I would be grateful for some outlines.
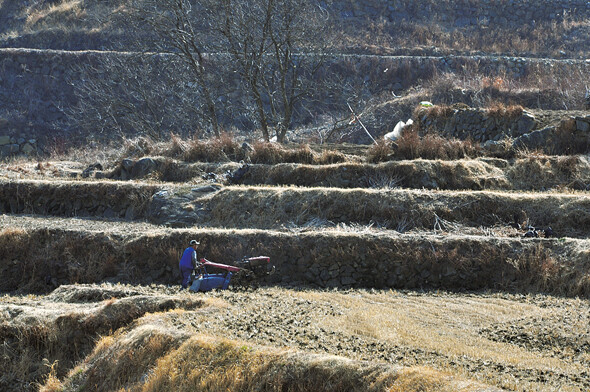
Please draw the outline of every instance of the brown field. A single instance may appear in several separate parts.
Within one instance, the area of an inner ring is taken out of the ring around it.
[[[121,180],[121,163],[126,153],[102,155],[103,174],[81,175],[97,155],[88,154],[86,159],[11,160],[3,168],[0,181],[0,234],[1,286],[6,293],[0,299],[3,374],[0,383],[3,390],[73,391],[78,390],[184,390],[397,391],[582,391],[590,388],[589,320],[590,275],[588,271],[590,212],[588,194],[574,185],[589,183],[588,156],[530,156],[507,159],[485,157],[450,160],[417,159],[370,163],[370,149],[351,146],[334,147],[342,163],[305,162],[281,163],[291,155],[276,149],[274,162],[253,163],[240,185],[229,185],[223,174],[240,166],[233,162],[187,162],[181,157],[153,157],[156,169],[142,178]],[[245,255],[268,254],[278,271],[258,288],[247,287],[203,294],[179,292],[177,264],[180,253],[190,238],[201,239],[201,255],[216,261],[231,262]],[[555,237],[525,238],[516,224],[553,228]],[[326,153],[310,145],[308,157]]]
[[[463,20],[461,7],[479,9],[478,1],[375,1],[390,17],[350,0],[343,3],[314,35],[326,41],[286,51],[296,65],[291,76],[272,73],[279,63],[258,69],[249,80],[223,58],[236,47],[215,34],[209,20],[194,19],[200,26],[182,25],[177,40],[195,27],[198,34],[170,47],[135,7],[145,0],[0,0],[0,392],[159,391],[378,392],[590,392],[590,141],[588,99],[590,24],[575,7],[513,28],[487,16]],[[276,272],[252,281],[237,272],[229,289],[200,293],[180,289],[179,258],[191,239],[200,240],[199,257],[231,265],[248,256],[269,255]],[[277,84],[314,84],[296,105],[279,107]],[[272,132],[289,128],[284,144],[261,141],[262,115],[269,108]],[[333,57],[299,82],[296,76],[307,57]],[[181,50],[190,52],[196,74],[188,75],[170,59]],[[485,125],[478,114],[442,129],[454,112],[469,108],[486,114]],[[213,114],[220,127],[208,123],[203,97],[209,87],[214,91]],[[411,117],[415,121],[394,142],[381,137]],[[202,0],[173,2],[200,14]],[[395,7],[417,13],[408,20],[390,12]],[[267,90],[256,100],[249,82]],[[323,0],[314,13],[333,5]],[[520,143],[525,128],[531,144]],[[498,0],[498,10],[514,1]],[[441,5],[450,15],[436,13]]]

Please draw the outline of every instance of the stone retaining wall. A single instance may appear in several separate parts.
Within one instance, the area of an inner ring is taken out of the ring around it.
[[[428,111],[424,109],[424,114],[418,116],[417,120],[422,132],[434,131],[447,137],[456,138],[464,140],[471,137],[474,141],[485,142],[489,140],[497,141],[508,137],[515,138],[531,132],[536,128],[537,124],[535,117],[530,113],[524,110],[521,114],[510,117],[505,115],[503,116],[491,115],[487,109],[462,108],[460,109],[449,109],[449,113],[445,116],[433,117],[429,116]]]
[[[374,0],[358,1],[345,0],[334,2],[333,7],[342,18],[363,18],[374,19],[383,18],[391,22],[404,21],[432,21],[460,28],[476,25],[489,26],[493,25],[508,28],[517,28],[527,23],[533,23],[553,21],[559,22],[567,18],[578,20],[590,17],[590,2],[583,0],[568,0],[564,1],[542,0],[527,0],[523,1],[507,0],[460,0],[456,1],[444,0],[440,1],[430,0],[421,1],[403,0]]]
[[[63,183],[47,181],[0,181],[0,214],[37,214],[45,216],[121,219],[128,221],[149,221],[163,227],[211,227],[272,229],[276,228],[317,226],[318,222],[327,228],[340,224],[366,226],[376,225],[384,230],[431,230],[437,219],[460,223],[466,227],[492,227],[501,222],[514,222],[514,216],[524,213],[530,223],[539,228],[552,227],[555,233],[571,237],[585,236],[590,227],[590,197],[548,193],[540,196],[490,192],[449,192],[414,190],[330,189],[298,189],[286,190],[247,188],[220,188],[214,185],[195,188],[184,186],[175,187],[111,182],[77,182]],[[548,160],[541,164],[534,162],[521,168],[532,176],[540,177],[539,166],[550,167],[553,163]],[[442,168],[451,174],[453,170],[469,171],[469,166],[455,167]],[[418,175],[436,182],[424,171]],[[556,165],[568,170],[568,161]],[[488,172],[497,177],[499,170]]]
[[[304,285],[317,287],[412,288],[430,288],[450,290],[513,289],[526,290],[531,283],[543,280],[547,292],[564,287],[565,278],[569,283],[566,295],[588,296],[590,288],[582,279],[587,270],[572,274],[569,268],[581,256],[573,249],[587,247],[586,240],[535,240],[525,241],[485,237],[461,238],[457,237],[409,235],[400,236],[362,235],[351,233],[312,233],[292,234],[250,230],[245,233],[227,230],[209,231],[171,231],[144,235],[133,234],[127,235],[45,228],[41,230],[0,232],[0,241],[8,245],[0,249],[0,287],[7,291],[23,288],[33,291],[48,291],[61,284],[115,281],[148,284],[152,283],[179,284],[178,261],[183,247],[191,238],[200,238],[200,255],[216,262],[230,263],[244,256],[267,255],[276,267],[276,273],[264,279],[265,283],[288,285]],[[549,277],[541,266],[545,254],[555,260]],[[563,259],[558,256],[566,253],[570,259]]]
[[[145,218],[145,211],[158,187],[149,185],[138,186],[133,184],[102,183],[98,184],[94,183],[75,182],[62,185],[50,182],[36,181],[28,181],[26,182],[0,182],[0,213],[31,213],[55,216],[75,216],[84,217],[138,219]]]
[[[522,114],[510,115],[495,115],[484,109],[474,108],[451,108],[446,109],[446,113],[442,115],[436,115],[439,111],[424,108],[416,114],[415,122],[421,134],[433,132],[440,134],[446,137],[464,140],[469,138],[475,141],[483,143],[487,147],[493,149],[495,143],[509,138],[513,140],[514,147],[535,150],[542,150],[548,153],[563,153],[567,151],[558,151],[561,143],[566,142],[574,146],[578,146],[579,150],[573,152],[585,152],[584,148],[590,146],[590,116],[579,116],[563,119],[561,125],[557,127],[553,126],[538,129],[538,123],[533,114],[523,109]]]
[[[42,151],[48,140],[54,143],[64,143],[74,136],[84,139],[77,129],[68,129],[67,114],[78,102],[71,83],[83,84],[79,64],[89,64],[101,71],[100,59],[106,56],[131,56],[125,53],[101,52],[68,52],[21,49],[0,49],[0,137],[3,143],[2,155],[20,152],[30,153],[38,149]],[[402,56],[381,57],[377,56],[335,56],[330,62],[330,72],[339,73],[348,78],[357,78],[363,81],[372,95],[387,91],[398,91],[414,84],[419,80],[426,80],[441,72],[453,72],[462,73],[467,68],[486,75],[509,75],[516,78],[526,76],[532,69],[536,72],[557,66],[587,73],[590,68],[590,61],[568,60],[529,59],[510,57],[462,56],[424,56],[420,57]],[[369,129],[376,134],[384,133],[391,129]],[[224,59],[211,57],[211,64]],[[384,126],[376,123],[375,127]]]
[[[12,155],[23,154],[28,155],[33,154],[37,152],[37,143],[36,139],[32,139],[26,140],[21,137],[17,138],[6,135],[0,136],[0,158],[7,157]]]

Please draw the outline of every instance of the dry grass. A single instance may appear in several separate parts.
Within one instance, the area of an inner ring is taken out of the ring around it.
[[[391,156],[393,152],[391,142],[387,141],[381,138],[377,143],[372,145],[367,151],[367,161],[371,163],[375,163],[384,162],[390,160]]]
[[[259,164],[293,163],[323,165],[346,162],[350,159],[342,152],[331,150],[324,150],[320,153],[313,151],[309,145],[303,144],[296,147],[287,146],[275,143],[257,142],[250,148],[245,148],[230,133],[223,133],[220,137],[208,139],[185,139],[173,134],[168,142],[157,142],[149,138],[126,139],[124,150],[120,155],[126,157],[161,156],[173,158],[188,162],[237,162],[244,161]]]
[[[65,392],[89,387],[97,391],[115,390],[121,388],[131,391],[143,392],[169,390],[182,391],[206,390],[211,391],[276,391],[299,392],[324,391],[340,392],[349,391],[476,391],[484,387],[476,383],[459,380],[451,375],[420,367],[401,370],[397,367],[359,362],[328,355],[316,355],[255,345],[242,341],[234,341],[203,334],[196,334],[176,348],[180,339],[163,333],[161,329],[143,325],[126,334],[119,334],[113,343],[95,350],[86,363],[70,373],[70,377],[61,386]]]
[[[549,317],[557,308],[544,309],[527,301],[511,301],[498,297],[490,296],[482,300],[468,297],[455,296],[451,298],[436,294],[409,296],[396,292],[372,293],[366,292],[353,295],[304,293],[301,297],[319,300],[326,300],[333,304],[339,304],[343,310],[343,315],[327,318],[326,323],[330,329],[348,336],[359,336],[400,347],[410,347],[420,351],[441,353],[446,359],[452,361],[467,357],[486,363],[498,363],[524,369],[550,369],[574,375],[581,370],[581,364],[564,359],[547,356],[542,353],[502,341],[495,341],[480,332],[487,326],[498,324],[510,325],[512,321],[530,318],[541,319]],[[488,383],[511,389],[514,382],[493,374],[490,368],[484,366],[478,369],[477,379]],[[521,382],[517,384],[519,388],[529,388],[533,390],[552,390],[541,382]],[[469,367],[463,368],[454,366],[454,371],[464,375],[475,375]],[[406,369],[410,374],[413,369]]]
[[[492,102],[486,107],[486,111],[489,117],[496,118],[500,118],[507,119],[512,121],[518,118],[523,114],[524,108],[520,105],[506,105],[502,103],[498,102]]]
[[[44,24],[45,26],[54,25],[60,22],[68,21],[70,22],[74,20],[83,18],[87,13],[84,9],[80,0],[67,0],[55,3],[43,8],[36,8],[31,7],[26,18],[26,27],[30,29],[35,28],[39,28],[39,24]]]
[[[5,344],[0,348],[1,356],[0,363],[5,373],[1,385],[19,380],[26,383],[41,379],[45,380],[44,387],[46,391],[61,390],[60,378],[64,377],[67,370],[72,368],[75,363],[81,360],[92,350],[99,335],[107,335],[149,312],[159,312],[177,308],[195,309],[204,305],[208,302],[189,298],[158,297],[160,298],[141,297],[117,299],[113,298],[100,302],[81,304],[73,304],[64,301],[60,303],[58,295],[53,295],[55,302],[45,301],[41,306],[41,311],[26,303],[14,308],[16,316],[8,320],[4,318],[0,326],[0,336]],[[111,340],[108,336],[96,346],[100,348],[108,347]]]
[[[444,119],[448,119],[452,115],[454,111],[453,107],[445,104],[435,105],[430,107],[424,108],[419,106],[415,109],[413,118],[416,118],[424,116],[437,119],[439,118]]]
[[[268,348],[254,347],[245,342],[236,342],[202,335],[191,338],[177,350],[158,361],[153,374],[145,384],[132,390],[145,392],[166,390],[189,391],[200,389],[211,391],[249,391],[253,390],[298,392],[313,391],[372,391],[387,390],[386,385],[392,382],[395,376],[374,385],[375,374],[362,368],[360,364],[356,364],[341,358],[297,354]],[[192,366],[182,366],[182,364],[196,364]],[[374,370],[378,373],[379,369],[376,365]],[[386,374],[386,368],[380,371]],[[428,391],[435,389],[422,389]]]
[[[582,313],[587,301],[543,296],[496,294],[453,294],[442,292],[414,292],[351,290],[345,292],[267,288],[248,292],[221,292],[198,295],[214,307],[151,313],[136,319],[126,327],[102,337],[89,355],[65,376],[64,372],[73,365],[61,362],[58,371],[53,357],[43,363],[44,391],[112,390],[147,391],[164,390],[259,391],[494,391],[470,379],[511,390],[577,390],[568,381],[576,380],[575,386],[584,384],[577,376],[583,374],[588,355],[570,349],[587,342],[587,315]],[[190,295],[180,293],[171,298],[153,288],[136,286],[134,290],[142,295],[76,305],[87,319],[97,311],[102,312],[122,301],[139,306],[148,298],[160,304],[172,299],[178,303],[188,303]],[[14,298],[12,308],[36,305],[37,310],[28,316],[30,321],[51,310],[69,321],[76,312],[66,309],[71,303]],[[61,329],[74,331],[77,323],[66,322]],[[35,347],[37,340],[27,337],[22,340],[29,347]],[[285,345],[293,347],[305,347],[309,352],[284,349]],[[20,354],[30,363],[34,359],[21,348]],[[100,297],[106,297],[118,287],[106,288]],[[111,317],[126,319],[126,312],[118,312]],[[77,286],[70,286],[66,291],[74,294]],[[100,287],[86,286],[90,290],[100,291]],[[536,377],[540,374],[547,375],[545,381]],[[334,352],[351,358],[335,357]],[[51,331],[54,324],[46,323]]]
[[[429,133],[421,138],[416,130],[411,130],[406,132],[396,141],[397,147],[394,156],[399,159],[429,159],[434,160],[438,159],[449,160],[455,160],[486,155],[478,144],[470,140],[447,139],[436,134]]]
[[[53,362],[50,366],[49,373],[44,377],[44,381],[40,387],[38,392],[59,392],[63,390],[63,385],[57,376],[57,362]]]
[[[212,162],[235,161],[245,160],[247,151],[241,149],[241,145],[228,134],[224,133],[218,138],[214,138],[207,140],[194,139],[188,143],[188,146],[181,156],[186,161],[193,162],[197,161]],[[162,155],[170,155],[169,151],[164,150]]]
[[[287,148],[275,143],[271,143],[259,142],[254,145],[254,150],[250,155],[250,159],[252,163],[266,164],[289,163],[297,163],[308,164],[315,163],[317,154],[312,151],[309,145],[302,145],[294,149]]]
[[[327,165],[347,162],[348,160],[347,156],[341,152],[332,150],[325,150],[321,152],[320,156],[316,158],[316,162],[321,165]]]

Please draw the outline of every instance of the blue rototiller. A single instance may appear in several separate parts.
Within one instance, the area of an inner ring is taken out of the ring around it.
[[[264,256],[259,256],[255,257],[248,257],[236,262],[235,265],[228,265],[213,262],[203,258],[197,266],[193,274],[190,290],[196,292],[205,292],[217,289],[224,290],[228,289],[233,276],[241,285],[249,285],[256,284],[259,279],[267,275],[274,273],[274,266],[270,266],[270,257]],[[216,271],[218,272],[211,273],[207,270]]]

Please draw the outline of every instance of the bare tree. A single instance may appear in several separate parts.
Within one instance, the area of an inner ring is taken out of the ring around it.
[[[141,134],[156,138],[161,138],[170,132],[185,133],[188,126],[195,128],[208,125],[202,122],[204,109],[200,104],[199,92],[186,83],[190,73],[183,64],[166,55],[156,54],[151,55],[107,52],[90,55],[75,69],[74,76],[70,82],[79,103],[69,110],[70,127],[78,134],[92,134],[94,138],[111,139],[113,135],[130,136]]]
[[[215,135],[219,137],[220,129],[217,111],[212,91],[212,77],[214,73],[206,69],[205,52],[215,48],[214,42],[199,25],[199,21],[204,15],[188,0],[134,0],[133,7],[137,31],[146,26],[151,27],[159,38],[151,42],[149,50],[155,50],[162,53],[170,53],[179,57],[187,66],[191,72],[194,83],[198,85],[209,122]],[[144,33],[139,36],[145,37]]]
[[[85,65],[81,71],[85,76],[76,88],[80,103],[77,108],[78,127],[86,119],[94,119],[83,126],[118,130],[122,133],[137,131],[158,135],[190,126],[192,117],[200,115],[215,135],[219,135],[222,124],[234,124],[244,116],[261,130],[263,138],[268,141],[274,136],[278,142],[283,142],[296,121],[314,116],[317,96],[319,90],[316,76],[324,63],[328,13],[311,0],[132,0],[131,6],[122,9],[123,17],[135,26],[137,54],[116,54],[104,57],[101,65]],[[171,119],[171,115],[179,117],[177,121]]]
[[[220,0],[211,19],[211,29],[219,31],[225,40],[225,47],[232,59],[245,87],[253,101],[257,117],[264,139],[268,141],[273,128],[277,141],[283,142],[287,132],[291,127],[294,115],[299,105],[313,94],[314,75],[324,62],[325,54],[320,43],[327,42],[321,31],[327,24],[325,20],[328,14],[311,0]]]

